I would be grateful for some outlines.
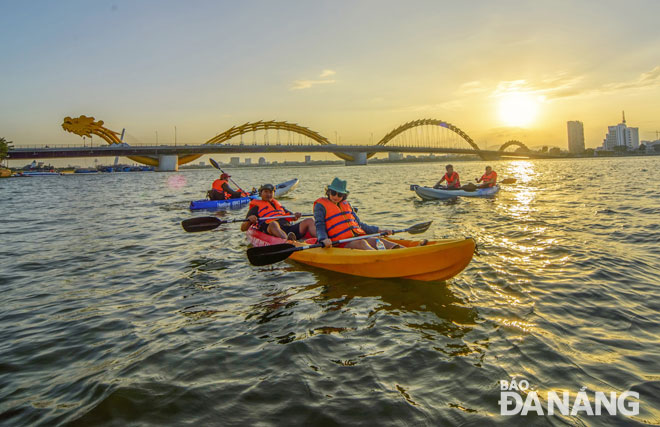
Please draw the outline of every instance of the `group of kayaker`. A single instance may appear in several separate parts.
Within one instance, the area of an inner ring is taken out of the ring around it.
[[[335,178],[326,188],[325,195],[314,202],[314,219],[308,218],[295,223],[303,215],[299,212],[291,212],[274,198],[275,187],[271,184],[263,184],[258,191],[260,199],[251,200],[245,222],[241,223],[241,230],[246,231],[251,227],[256,227],[260,232],[291,241],[295,241],[314,236],[325,248],[333,246],[333,242],[363,235],[381,233],[385,235],[391,235],[393,230],[382,230],[378,227],[363,223],[347,200],[349,193],[346,180]],[[461,187],[458,173],[453,170],[453,166],[449,164],[443,177],[434,187],[455,190],[463,189],[468,191],[495,186],[497,182],[497,173],[488,165],[481,178],[475,179],[479,186],[471,183]],[[207,196],[212,200],[224,200],[248,196],[242,189],[232,190],[228,183],[229,175],[223,172],[213,185]],[[336,247],[367,250],[386,249],[396,249],[402,246],[384,239],[373,237],[337,244]],[[446,186],[441,185],[446,181]]]
[[[361,221],[347,199],[349,193],[346,181],[336,178],[327,186],[325,197],[318,198],[314,203],[314,219],[308,218],[294,224],[303,215],[299,212],[292,212],[286,208],[273,197],[274,189],[273,184],[264,184],[259,189],[259,195],[261,199],[252,200],[246,217],[247,221],[241,224],[241,231],[247,231],[250,226],[256,227],[262,232],[287,240],[296,241],[310,236],[314,237],[326,247],[332,246],[334,242],[353,237],[382,232],[386,235],[392,234],[392,230],[382,230],[378,227],[366,224]],[[402,246],[395,243],[373,237],[366,239],[352,241],[335,245],[339,247],[367,250],[398,248]]]
[[[497,182],[497,173],[493,170],[491,166],[486,166],[484,174],[479,178],[475,178],[475,181],[481,185],[476,185],[471,183],[461,186],[460,181],[459,174],[453,169],[453,165],[449,164],[446,167],[446,174],[432,187],[436,189],[453,190],[460,190],[473,191],[479,188],[487,188],[495,186]],[[447,182],[445,186],[442,185],[443,182]]]

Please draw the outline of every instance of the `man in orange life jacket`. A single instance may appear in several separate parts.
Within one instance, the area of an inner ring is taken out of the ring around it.
[[[457,190],[461,188],[460,180],[458,173],[453,170],[453,166],[449,163],[446,167],[446,173],[441,180],[436,183],[433,188],[437,189],[441,188],[449,190]],[[446,187],[442,187],[441,185],[445,180],[447,183]]]
[[[230,188],[228,184],[228,180],[231,176],[223,172],[220,176],[220,178],[215,180],[212,185],[212,189],[207,193],[210,200],[224,200],[244,197],[247,195],[240,189],[237,191],[235,191]]]
[[[492,170],[491,166],[487,166],[484,173],[481,178],[476,179],[477,183],[483,183],[477,187],[479,188],[486,188],[495,186],[497,182],[497,173]]]
[[[326,190],[326,196],[315,201],[314,206],[314,216],[318,241],[322,243],[326,248],[332,246],[332,242],[361,235],[377,233],[381,231],[378,227],[362,223],[351,206],[346,200],[349,193],[346,188],[346,181],[335,178]],[[376,238],[357,240],[337,245],[337,247],[344,248],[371,250],[376,249]],[[401,246],[385,240],[381,240],[387,249]],[[392,230],[384,230],[387,235],[392,234]]]
[[[298,219],[302,216],[300,212],[293,213],[284,207],[276,200],[273,197],[274,188],[272,184],[265,184],[260,187],[259,192],[261,200],[252,200],[250,204],[250,209],[245,217],[250,221],[241,223],[241,230],[246,231],[252,225],[257,226],[260,231],[278,237],[289,240],[297,240],[303,238],[308,232],[312,237],[316,237],[316,232],[313,220],[308,218],[298,223],[292,224],[293,221]],[[259,221],[260,218],[266,218],[276,216],[285,216],[286,214],[295,216],[291,218],[284,218]]]

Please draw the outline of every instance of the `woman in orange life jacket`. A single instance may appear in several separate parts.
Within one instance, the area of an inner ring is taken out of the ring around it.
[[[486,188],[495,186],[497,181],[497,173],[492,170],[491,166],[487,166],[484,173],[481,178],[475,179],[477,183],[483,183],[477,187],[479,188]]]
[[[362,223],[351,206],[346,200],[349,193],[346,188],[346,181],[335,178],[327,188],[326,196],[315,201],[314,206],[314,216],[318,241],[322,243],[325,248],[332,246],[332,242],[361,235],[377,233],[381,231],[378,227]],[[367,239],[357,240],[338,245],[336,247],[369,250],[375,250],[377,243],[376,237]],[[381,240],[386,249],[398,248],[400,245],[385,240]],[[383,230],[388,235],[392,234],[392,230]]]
[[[309,218],[293,225],[292,222],[300,218],[302,214],[299,212],[293,213],[281,205],[278,201],[273,198],[274,186],[271,184],[265,184],[260,187],[259,192],[261,199],[252,200],[250,204],[250,208],[246,216],[249,221],[241,223],[241,230],[246,231],[251,225],[255,225],[260,231],[283,239],[292,240],[297,240],[302,238],[308,233],[313,237],[317,237],[313,219]],[[283,216],[286,215],[294,215],[296,218],[284,218],[259,221],[259,218],[266,218],[274,216]]]
[[[210,200],[224,200],[245,197],[247,194],[240,189],[237,191],[232,190],[229,186],[227,181],[231,176],[226,173],[221,173],[220,178],[215,180],[212,185],[212,188],[207,194]]]
[[[438,189],[442,188],[448,190],[457,190],[461,188],[460,181],[458,173],[453,170],[453,166],[449,163],[446,167],[446,173],[441,180],[436,183],[433,188]],[[442,187],[441,185],[445,180],[447,183],[446,187]]]

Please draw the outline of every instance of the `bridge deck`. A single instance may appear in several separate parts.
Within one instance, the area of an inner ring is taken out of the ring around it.
[[[542,153],[531,152],[521,153],[486,150],[458,149],[442,147],[408,147],[384,145],[339,145],[335,144],[325,145],[314,144],[310,145],[279,144],[263,145],[225,145],[204,144],[200,145],[184,145],[170,146],[166,145],[154,146],[126,146],[112,145],[92,147],[15,148],[9,151],[8,156],[9,160],[24,159],[50,158],[138,156],[209,154],[270,153],[387,153],[391,152],[410,153],[431,153],[483,155],[487,157],[497,158],[503,156],[521,158],[551,158],[556,157]]]

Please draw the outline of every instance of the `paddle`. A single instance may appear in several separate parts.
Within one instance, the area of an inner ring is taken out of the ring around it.
[[[199,232],[212,230],[223,224],[229,223],[244,222],[248,221],[248,219],[242,219],[220,220],[219,218],[207,216],[208,217],[198,217],[185,220],[180,223],[186,232]],[[257,220],[262,221],[274,219],[292,218],[296,215],[286,215],[284,216],[277,216],[264,218],[260,218]],[[305,214],[304,216],[314,216],[311,214]]]
[[[273,264],[287,259],[291,254],[295,252],[314,248],[323,247],[323,243],[319,243],[302,246],[296,246],[292,244],[284,243],[260,247],[254,247],[247,250],[247,254],[250,264],[257,266],[261,266]],[[392,234],[396,233],[407,232],[411,234],[419,234],[425,232],[430,226],[432,221],[426,222],[414,225],[406,229],[397,230],[393,230]],[[358,236],[333,242],[333,246],[336,245],[353,241],[386,235],[384,231],[374,234]]]
[[[214,166],[213,167],[219,170],[223,173],[226,173],[220,168],[219,164],[214,160],[215,159],[209,158],[210,163]],[[229,179],[241,192],[245,193],[237,183],[230,178]]]

